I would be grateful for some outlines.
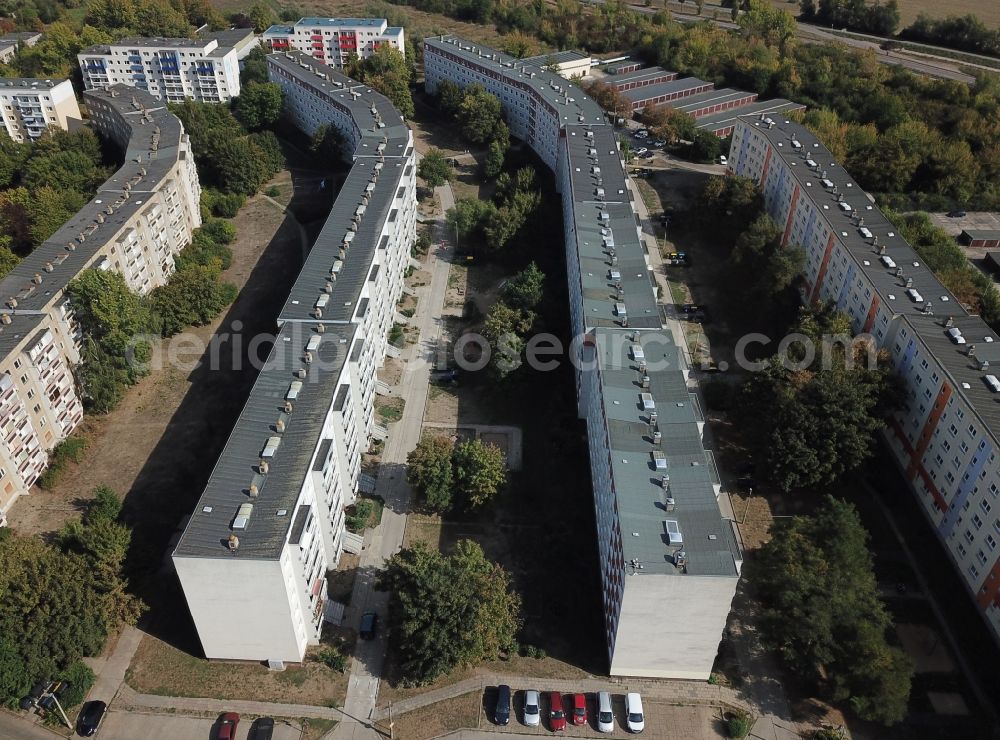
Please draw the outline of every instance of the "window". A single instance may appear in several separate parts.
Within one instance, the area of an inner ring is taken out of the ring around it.
[[[972,530],[966,529],[964,536],[967,542],[971,544],[973,543],[975,538],[971,531]]]
[[[972,521],[977,530],[981,528],[983,523],[981,519],[978,514],[975,514],[972,519]]]
[[[986,499],[982,499],[980,503],[980,507],[984,514],[988,514],[991,510],[991,505]]]
[[[974,565],[970,565],[968,569],[969,574],[974,578],[978,578],[978,570]]]
[[[977,558],[983,566],[987,565],[988,560],[985,554],[982,549],[977,551]]]
[[[995,538],[991,535],[987,535],[986,539],[986,543],[990,550],[995,550],[996,546],[996,542]]]

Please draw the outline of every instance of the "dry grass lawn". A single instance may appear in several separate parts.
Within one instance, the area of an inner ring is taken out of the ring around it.
[[[394,720],[394,736],[403,740],[423,740],[440,736],[458,729],[478,727],[480,708],[480,695],[477,690],[405,714]],[[388,730],[386,721],[385,727],[380,729]]]
[[[284,672],[272,672],[260,664],[209,661],[189,654],[149,635],[144,635],[126,676],[127,683],[138,692],[166,696],[201,697],[220,699],[256,700],[324,706],[342,706],[346,692],[347,675],[336,673],[312,658],[312,650],[303,665],[286,668]]]

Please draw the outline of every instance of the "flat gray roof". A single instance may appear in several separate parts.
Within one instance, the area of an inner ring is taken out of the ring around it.
[[[623,91],[623,94],[635,103],[642,102],[656,97],[678,93],[713,84],[697,78],[688,77],[631,89]]]
[[[537,93],[558,114],[562,126],[581,124],[604,124],[606,120],[603,110],[577,87],[558,75],[544,70],[541,66],[511,56],[495,49],[466,41],[455,36],[438,36],[424,38],[425,45],[467,59],[502,75],[521,87]]]
[[[574,50],[564,50],[522,58],[524,62],[541,66],[586,60],[591,59],[590,55],[580,51]]]
[[[737,119],[744,115],[758,115],[762,113],[785,113],[795,110],[804,110],[806,106],[783,99],[774,99],[763,101],[758,100],[752,103],[731,110],[709,115],[696,120],[696,129],[710,131],[714,133],[735,126]]]
[[[302,52],[289,51],[267,55],[267,62],[285,71],[327,102],[348,114],[353,120],[362,140],[354,156],[376,155],[379,144],[385,141],[384,156],[407,156],[410,137],[409,129],[401,115],[384,95]]]
[[[105,90],[91,90],[84,93],[85,101],[111,106],[130,126],[128,139],[116,142],[125,149],[125,162],[98,190],[97,194],[49,238],[26,257],[0,281],[0,302],[7,304],[10,298],[16,298],[18,311],[43,311],[55,300],[70,281],[92,264],[97,254],[146,204],[150,193],[156,190],[179,156],[178,148],[184,132],[179,120],[162,103],[143,91],[123,85],[117,85]]]
[[[616,87],[627,84],[662,78],[671,79],[675,79],[679,73],[666,70],[658,66],[656,66],[621,74],[616,74],[613,79],[609,79],[607,83]]]
[[[687,574],[737,577],[737,563],[743,559],[731,531],[731,522],[722,517],[713,487],[720,482],[713,458],[703,448],[699,423],[704,421],[695,396],[689,390],[676,345],[669,332],[650,331],[634,332],[597,329],[596,335],[604,409],[608,422],[612,469],[625,563],[637,560],[644,573],[682,575],[683,571],[674,566],[674,553],[685,552]],[[632,347],[641,346],[648,373],[648,388],[644,388],[638,360]],[[675,523],[683,542],[672,545],[667,535],[667,520]],[[661,453],[666,467],[658,468],[652,453]],[[642,395],[648,393],[654,409],[648,409]],[[654,443],[653,430],[663,435]],[[655,424],[650,424],[652,410],[657,416]],[[673,499],[673,510],[668,511],[668,498]],[[669,476],[665,489],[663,478]]]
[[[723,88],[709,91],[686,97],[681,100],[671,103],[671,107],[677,111],[686,113],[710,105],[723,104],[744,99],[752,99],[756,97],[756,93],[728,88]]]
[[[240,538],[239,556],[260,559],[278,559],[285,544],[304,526],[307,511],[293,511],[306,477],[317,464],[317,455],[328,450],[331,442],[321,437],[328,411],[341,409],[347,391],[336,380],[363,342],[352,319],[366,305],[359,295],[372,274],[372,260],[380,244],[379,234],[386,218],[392,218],[391,205],[411,154],[405,123],[386,98],[306,56],[296,53],[268,55],[268,64],[291,71],[304,86],[356,117],[354,124],[362,134],[354,154],[354,163],[277,319],[282,326],[265,369],[260,374],[173,555],[180,557],[231,557],[226,544],[231,533]],[[260,473],[259,462],[270,437],[281,439],[265,476]],[[233,530],[233,521],[241,505],[250,503],[255,506],[246,529]],[[340,255],[345,235],[364,200],[368,199],[348,248]],[[289,414],[282,410],[292,381],[303,381]],[[321,337],[311,364],[302,358],[311,337]],[[391,138],[382,157],[376,151],[387,132],[406,131],[406,136]],[[324,302],[321,321],[311,315],[318,301]],[[379,115],[387,122],[384,128],[374,126]],[[257,499],[250,499],[250,484],[256,486]],[[349,90],[366,91],[355,99]],[[305,379],[294,376],[300,370],[307,371]]]
[[[622,318],[615,305],[624,302],[629,328],[661,328],[661,322],[650,275],[645,260],[645,248],[638,235],[639,222],[631,204],[614,131],[610,126],[599,126],[567,126],[565,138],[571,167],[571,192],[562,194],[573,201],[584,312],[583,320],[586,327],[622,325]],[[610,265],[610,249],[615,251],[616,264]],[[617,292],[616,283],[622,284],[622,295]],[[612,277],[611,270],[619,275]]]
[[[28,90],[33,90],[51,89],[58,85],[69,80],[67,79],[59,79],[27,78],[6,77],[0,79],[0,87],[9,88],[24,88]]]
[[[350,171],[331,210],[279,315],[279,321],[313,321],[312,312],[320,296],[326,296],[326,305],[322,307],[324,321],[350,322],[361,308],[360,295],[369,275],[383,225],[390,214],[392,204],[405,169],[405,159],[397,157],[380,163],[374,158],[359,158]],[[353,237],[341,260],[341,250],[349,228],[367,192],[368,201]],[[324,291],[331,278],[331,269],[337,273],[328,293]],[[371,191],[366,189],[376,171],[378,175]]]
[[[982,229],[965,229],[961,232],[964,237],[974,240],[995,240],[1000,239],[1000,230]]]
[[[295,514],[294,508],[321,441],[324,423],[338,387],[337,380],[345,364],[357,329],[355,325],[327,326],[325,332],[317,335],[315,326],[291,322],[282,326],[266,363],[255,383],[173,554],[179,557],[233,557],[226,547],[230,534],[239,537],[239,556],[260,559],[278,559],[286,542]],[[234,529],[233,523],[242,504],[254,505],[246,528]],[[274,454],[266,458],[269,468],[266,475],[260,474],[259,463],[271,438],[281,439]],[[302,382],[290,414],[282,410],[292,382]],[[314,336],[321,337],[311,365],[302,360],[308,340]],[[304,379],[294,375],[300,369],[308,371]],[[251,485],[256,487],[257,497],[251,497]],[[279,419],[285,428],[279,432]]]

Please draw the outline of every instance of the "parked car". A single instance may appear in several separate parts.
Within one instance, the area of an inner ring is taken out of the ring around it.
[[[705,322],[707,317],[706,307],[695,304],[682,304],[680,308],[681,317],[688,321],[699,323]]]
[[[649,159],[653,157],[655,153],[648,151],[646,151],[640,154],[639,153],[639,157],[643,159]]]
[[[633,692],[626,694],[626,705],[627,725],[629,732],[638,733],[644,731],[644,716],[641,698],[638,693]]]
[[[573,695],[573,725],[587,725],[587,713],[586,696],[582,693],[578,693]]]
[[[378,617],[377,612],[370,611],[363,614],[361,618],[359,630],[359,636],[365,640],[372,640],[376,635],[377,631]]]
[[[271,740],[274,729],[274,722],[273,718],[267,717],[260,717],[251,725],[250,740]]]
[[[562,695],[558,692],[549,692],[550,710],[549,714],[550,720],[549,724],[552,731],[561,731],[566,729],[566,718],[563,708]]]
[[[538,726],[540,723],[540,703],[539,692],[536,690],[526,690],[524,696],[524,708],[523,712],[524,724],[527,726]]]
[[[107,706],[105,702],[101,701],[90,701],[85,703],[79,715],[77,723],[77,734],[83,737],[89,737],[96,734],[106,714]]]
[[[610,693],[606,691],[598,692],[597,701],[597,727],[600,732],[608,733],[614,731],[614,718]]]
[[[726,166],[728,164],[728,160],[726,155],[720,155],[717,159],[717,163],[720,165]]]
[[[633,136],[640,138],[644,138],[648,137],[649,133],[647,129],[637,129]]]
[[[641,148],[636,149],[635,153],[640,156],[647,153],[648,149],[644,147],[639,147]]]
[[[967,212],[964,210],[954,210],[947,213],[947,216],[951,218],[962,218],[967,216]]]
[[[497,697],[494,714],[494,723],[498,725],[507,725],[510,719],[511,697],[511,690],[509,685],[503,684],[498,686]]]
[[[650,144],[654,147],[660,148],[666,146],[667,141],[663,140],[655,140]]]
[[[237,729],[241,716],[237,713],[230,712],[220,715],[218,722],[218,729],[216,735],[216,740],[235,740],[237,733]]]

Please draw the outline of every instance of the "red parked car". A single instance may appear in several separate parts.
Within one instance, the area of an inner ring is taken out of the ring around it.
[[[586,696],[582,693],[578,693],[573,695],[573,721],[574,725],[587,725],[587,713]]]
[[[549,692],[550,708],[550,729],[553,731],[561,731],[566,729],[566,717],[563,708],[562,695],[558,692]]]
[[[237,728],[240,720],[240,714],[231,712],[221,715],[218,721],[218,730],[216,736],[216,740],[235,740],[237,732]]]

